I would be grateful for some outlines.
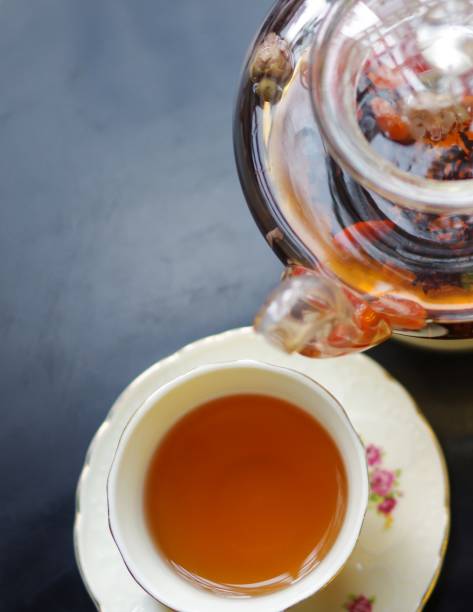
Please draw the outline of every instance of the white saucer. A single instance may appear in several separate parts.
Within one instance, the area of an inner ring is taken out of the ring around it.
[[[168,609],[151,599],[133,580],[122,561],[109,532],[106,511],[106,478],[119,437],[130,416],[147,397],[162,384],[201,364],[249,358],[296,369],[314,378],[334,394],[341,402],[366,445],[375,445],[370,450],[372,487],[378,492],[378,496],[373,492],[360,539],[347,565],[325,590],[293,608],[292,612],[330,612],[344,609],[353,612],[411,612],[422,609],[436,583],[446,550],[450,519],[448,478],[442,451],[431,429],[404,388],[371,359],[361,354],[327,360],[313,360],[296,355],[288,356],[271,347],[248,327],[200,340],[152,366],[131,383],[119,397],[91,443],[77,489],[77,509],[74,532],[76,558],[84,582],[98,609],[104,612],[159,612]],[[380,503],[384,513],[376,511]]]

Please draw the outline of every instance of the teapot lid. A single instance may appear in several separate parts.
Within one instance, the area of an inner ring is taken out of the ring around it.
[[[461,180],[439,180],[426,173],[415,173],[404,168],[372,146],[360,126],[360,112],[357,102],[365,78],[370,77],[370,92],[375,91],[379,113],[384,111],[384,129],[393,133],[395,140],[413,143],[430,150],[440,142],[453,141],[456,133],[471,134],[471,168],[473,168],[473,0],[341,0],[333,5],[318,32],[312,49],[311,90],[315,113],[322,133],[332,156],[364,186],[399,204],[435,211],[463,211],[473,209],[473,171]],[[391,97],[386,99],[387,89]]]

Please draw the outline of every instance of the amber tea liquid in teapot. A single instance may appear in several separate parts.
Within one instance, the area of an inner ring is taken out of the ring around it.
[[[445,3],[433,0],[341,1],[330,4],[316,0],[283,1],[276,5],[258,36],[245,67],[235,118],[235,147],[240,176],[251,211],[271,246],[288,267],[283,281],[256,318],[256,327],[285,349],[316,357],[336,356],[376,345],[394,333],[426,342],[435,339],[440,347],[460,340],[465,347],[473,335],[473,2],[464,0]]]

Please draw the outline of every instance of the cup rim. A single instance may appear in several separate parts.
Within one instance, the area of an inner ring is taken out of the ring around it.
[[[245,607],[246,612],[277,612],[297,604],[325,588],[339,575],[352,553],[358,541],[367,511],[369,490],[368,468],[363,443],[341,403],[329,390],[306,374],[290,368],[250,359],[240,359],[197,366],[159,387],[146,398],[128,419],[120,435],[107,477],[106,487],[107,509],[107,518],[110,532],[119,553],[128,571],[137,584],[154,600],[180,612],[196,612],[198,608],[176,607],[176,602],[161,594],[155,582],[152,586],[140,573],[139,565],[130,559],[126,544],[123,540],[115,510],[113,495],[116,485],[116,478],[120,461],[136,427],[147,414],[154,409],[159,409],[160,400],[170,392],[184,383],[203,375],[221,370],[245,368],[267,371],[294,379],[313,389],[338,411],[340,419],[353,442],[357,457],[363,490],[360,497],[362,501],[357,508],[356,525],[349,535],[349,540],[339,557],[334,563],[329,577],[321,584],[313,584],[318,565],[311,569],[303,578],[304,584],[297,581],[267,594],[246,597],[228,596],[205,590],[198,586],[188,583],[199,594],[206,593],[218,607],[219,612],[236,611],[235,604]],[[290,587],[297,591],[292,597],[288,597],[287,592]],[[346,458],[338,443],[334,440],[345,463]],[[332,549],[339,538],[346,518],[346,514],[340,530]],[[294,404],[311,415],[307,409],[294,402]],[[224,397],[224,393],[213,397]],[[189,410],[198,408],[198,404]],[[172,424],[165,432],[171,430]],[[312,581],[304,580],[312,577]]]

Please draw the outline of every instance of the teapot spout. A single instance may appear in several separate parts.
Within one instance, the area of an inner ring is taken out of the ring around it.
[[[376,345],[390,337],[392,332],[391,326],[386,318],[371,307],[369,303],[340,285],[336,280],[325,278],[319,273],[300,266],[293,266],[287,269],[279,286],[275,289],[257,315],[254,324],[255,330],[276,346],[288,353],[296,352],[309,357],[328,358],[365,350]]]

